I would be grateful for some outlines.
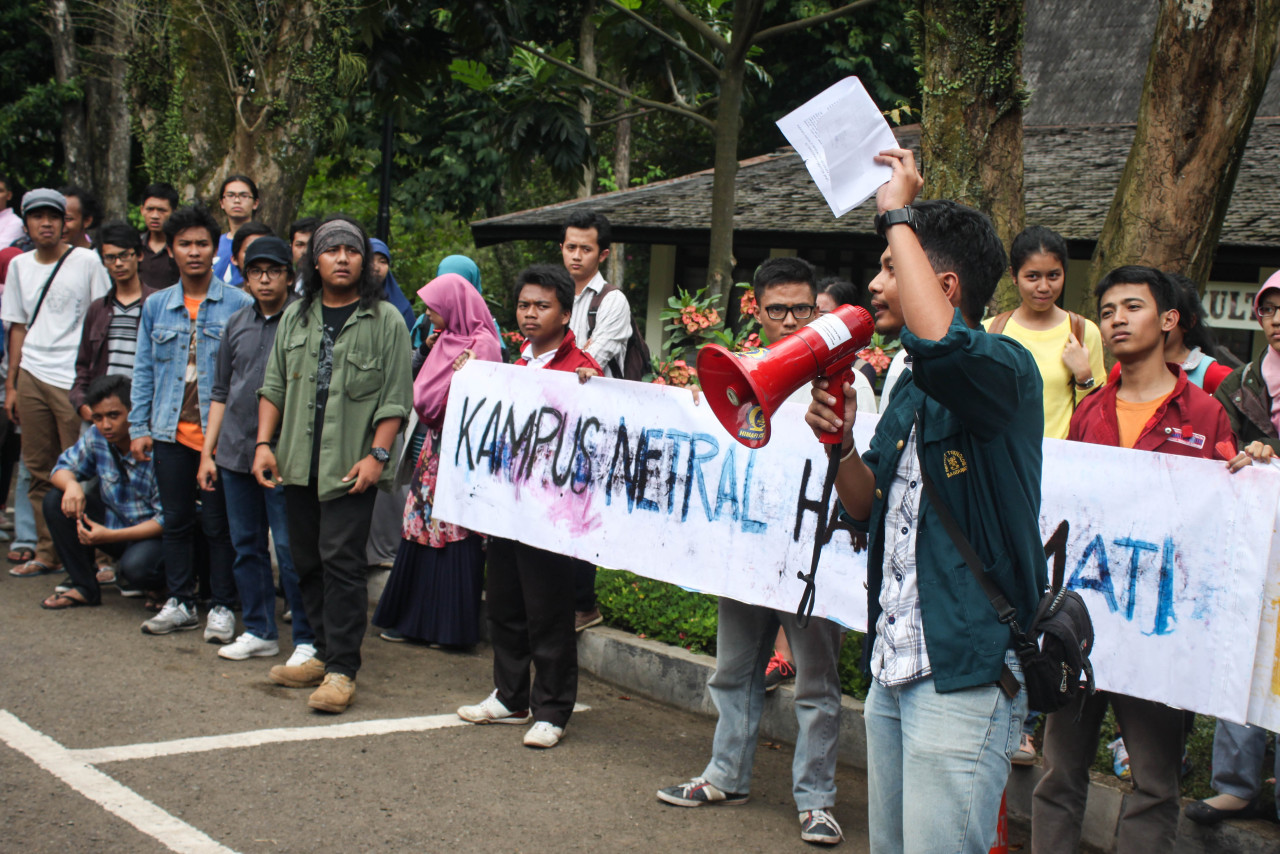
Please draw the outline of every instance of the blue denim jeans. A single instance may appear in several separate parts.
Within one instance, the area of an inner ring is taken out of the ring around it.
[[[869,830],[870,850],[880,854],[931,852],[987,854],[995,839],[1000,803],[1027,710],[1025,690],[1011,700],[997,685],[985,686],[938,694],[930,677],[888,688],[873,681],[865,705],[867,745]],[[1022,682],[1021,668],[1011,650],[1005,660]]]
[[[275,619],[275,586],[269,554],[268,529],[274,538],[282,587],[293,615],[292,632],[294,644],[314,644],[315,637],[307,619],[290,550],[283,489],[264,489],[253,476],[218,467],[225,494],[228,526],[235,555],[233,569],[242,607],[242,617],[246,630],[262,639],[275,640],[279,637]]]
[[[163,541],[165,549],[165,573],[171,596],[188,605],[193,604],[198,591],[194,555],[197,517],[206,537],[209,551],[210,583],[213,605],[231,608],[235,603],[236,592],[233,574],[234,555],[227,528],[226,508],[222,484],[217,480],[214,491],[202,492],[195,481],[201,453],[184,445],[172,442],[154,441],[152,455],[163,514]]]
[[[794,614],[720,598],[716,669],[707,686],[719,713],[713,741],[711,761],[701,775],[723,792],[750,793],[751,773],[765,697],[764,677],[779,625],[785,630],[796,664],[795,703],[798,731],[793,762],[793,794],[798,811],[832,808],[835,803],[835,773],[839,733],[841,694],[837,665],[844,628],[828,620],[813,618],[805,629],[798,628]]]
[[[35,548],[38,536],[33,509],[28,497],[31,475],[25,464],[20,460],[18,466],[18,473],[14,501],[14,514],[15,526],[11,549],[22,547]]]

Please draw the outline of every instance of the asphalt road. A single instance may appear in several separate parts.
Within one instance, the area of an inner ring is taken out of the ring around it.
[[[88,749],[289,727],[316,727],[316,739],[245,746],[242,738],[217,749],[119,761],[100,761],[87,771],[83,760],[56,748],[44,767],[0,738],[0,852],[161,852],[182,849],[194,835],[181,827],[151,836],[136,828],[169,815],[224,847],[236,852],[350,852],[805,851],[790,793],[791,746],[760,744],[751,803],[735,807],[674,808],[657,802],[654,791],[700,773],[708,757],[714,721],[646,701],[584,674],[577,699],[591,709],[574,715],[561,746],[545,752],[521,746],[522,727],[467,726],[342,738],[321,737],[334,724],[450,714],[460,705],[481,700],[491,688],[490,651],[456,654],[367,637],[355,705],[340,717],[310,711],[306,691],[276,687],[265,679],[267,668],[285,658],[224,662],[196,631],[155,638],[141,634],[142,604],[107,591],[101,608],[46,612],[38,604],[61,576],[19,580],[0,572],[0,706],[21,723],[0,714],[0,735],[30,728],[68,749]],[[849,838],[836,851],[866,853],[865,778],[856,769],[840,768],[836,814]],[[100,800],[141,798],[143,821],[127,822],[81,792],[95,790]],[[50,765],[80,774],[75,789],[47,769]]]

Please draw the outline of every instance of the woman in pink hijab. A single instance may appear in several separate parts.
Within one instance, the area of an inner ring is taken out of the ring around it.
[[[413,475],[405,510],[401,543],[388,581],[372,622],[383,629],[381,637],[392,642],[410,639],[449,648],[474,647],[479,637],[479,608],[483,582],[483,542],[479,534],[431,517],[439,462],[439,442],[452,378],[469,360],[502,361],[494,320],[484,300],[468,280],[457,274],[444,274],[417,291],[439,335],[414,383],[414,409],[427,430]]]

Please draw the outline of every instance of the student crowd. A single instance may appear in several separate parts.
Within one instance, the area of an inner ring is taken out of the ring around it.
[[[6,327],[0,491],[18,470],[12,576],[67,575],[41,605],[55,611],[100,604],[104,585],[144,601],[148,636],[198,629],[226,660],[280,656],[277,589],[294,650],[267,675],[277,685],[311,689],[309,707],[339,714],[353,701],[368,618],[367,566],[391,562],[391,575],[372,619],[383,639],[465,648],[477,643],[483,592],[494,652],[494,691],[457,714],[473,723],[526,725],[523,744],[548,749],[563,739],[578,689],[575,633],[598,623],[594,565],[508,539],[482,536],[432,516],[441,431],[452,375],[470,360],[502,361],[504,345],[472,259],[449,255],[419,293],[425,312],[417,318],[391,272],[391,250],[344,214],[294,222],[286,241],[254,219],[259,191],[247,175],[225,179],[217,198],[227,229],[201,204],[180,206],[174,188],[154,183],[143,192],[140,233],[122,220],[103,223],[94,197],[79,187],[29,190],[0,222],[0,315]],[[836,488],[845,518],[868,537],[867,729],[871,850],[987,852],[1010,764],[1036,761],[1035,730],[1009,637],[942,524],[920,524],[945,502],[1025,626],[1047,582],[1038,522],[1042,438],[1051,437],[1222,460],[1233,472],[1280,449],[1280,273],[1259,288],[1254,310],[1269,345],[1250,363],[1231,369],[1207,329],[1194,284],[1175,274],[1137,266],[1117,268],[1096,284],[1098,324],[1058,307],[1067,269],[1066,243],[1048,228],[1030,227],[1005,251],[986,216],[954,202],[913,202],[921,182],[910,151],[882,152],[894,176],[877,194],[878,226],[889,245],[867,290],[878,333],[902,339],[877,406],[867,365],[844,389],[804,389],[812,429],[843,434]],[[688,807],[746,803],[765,692],[793,678],[798,724],[792,787],[804,841],[834,845],[844,837],[834,816],[841,625],[721,598],[716,671],[708,685],[719,714],[708,767],[687,782],[658,790],[661,802]],[[1111,692],[1087,698],[1081,716],[1050,714],[1043,735],[1045,773],[1034,794],[1033,851],[1076,851],[1103,714],[1110,705],[1123,734],[1112,747],[1134,782],[1117,838],[1120,852],[1169,851],[1176,829],[1187,715],[1164,705]],[[561,229],[562,264],[532,264],[512,285],[521,343],[516,366],[623,378],[635,332],[626,295],[599,273],[610,250],[610,223],[599,213],[575,212]],[[860,295],[851,283],[823,279],[801,258],[770,258],[752,281],[766,345]],[[1256,811],[1267,733],[1219,721],[1214,747],[1214,798],[1188,805],[1187,817],[1206,824]],[[1011,272],[1022,301],[1016,310],[982,320],[1001,274]],[[849,431],[859,410],[881,415],[871,447],[855,448]],[[942,451],[961,455],[967,479],[942,475]],[[0,177],[0,204],[13,195]],[[1105,374],[1104,348],[1117,364]]]

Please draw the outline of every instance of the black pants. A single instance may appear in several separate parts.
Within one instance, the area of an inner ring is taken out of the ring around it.
[[[317,657],[326,664],[326,671],[355,678],[361,664],[361,645],[367,627],[368,609],[366,546],[377,489],[372,487],[357,495],[348,494],[328,501],[320,501],[315,483],[305,486],[284,486],[290,545],[307,617],[315,634]]]
[[[211,597],[214,605],[232,608],[239,602],[233,572],[234,550],[231,544],[221,479],[216,481],[214,490],[206,492],[199,489],[196,479],[201,453],[176,442],[154,441],[152,454],[163,513],[163,532],[166,572],[171,596],[187,604],[195,602],[198,590],[197,524],[203,530],[205,541],[201,554],[207,554],[210,576]]]
[[[101,603],[100,586],[96,578],[98,569],[94,557],[95,547],[81,544],[76,530],[78,522],[65,516],[61,508],[64,492],[54,487],[43,498],[44,515],[56,550],[68,574],[70,583],[88,603],[96,605]],[[96,547],[116,559],[118,583],[128,588],[152,590],[164,587],[163,558],[164,554],[161,537],[129,542],[102,544]],[[86,493],[86,515],[95,522],[105,525],[105,507],[97,492]]]
[[[568,559],[572,562],[574,569],[575,610],[581,612],[591,612],[597,605],[595,587],[597,568],[595,564],[586,560]]]
[[[569,720],[576,698],[578,672],[574,609],[575,562],[569,558],[506,539],[494,538],[489,541],[486,594],[494,654],[494,679],[500,701],[510,710],[532,709],[535,721],[545,721],[562,728]],[[530,684],[530,664],[534,667],[532,690]]]

